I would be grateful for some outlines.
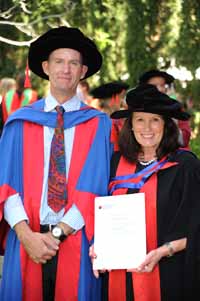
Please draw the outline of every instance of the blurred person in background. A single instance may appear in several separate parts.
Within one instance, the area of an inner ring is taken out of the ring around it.
[[[30,83],[27,86],[25,82],[26,76],[26,75],[22,73],[23,74],[18,74],[16,78],[16,87],[13,88],[6,92],[2,98],[2,102],[3,122],[5,123],[10,114],[14,112],[18,109],[22,107],[32,103],[37,100],[38,95],[36,91],[31,88]]]
[[[114,111],[126,108],[125,97],[127,91],[129,87],[130,86],[126,83],[122,81],[113,81],[108,83],[99,86],[91,90],[91,94],[93,97],[98,109],[106,113],[110,116]],[[112,126],[113,124],[112,133],[112,139],[115,143],[115,149],[117,149],[117,142],[119,134],[123,125],[123,119],[119,120],[112,120]],[[92,106],[92,102],[91,100],[91,104]]]
[[[90,86],[87,80],[81,80],[78,85],[77,90],[77,94],[81,101],[85,102],[86,104],[90,105],[91,100],[92,98],[90,94]]]
[[[173,76],[166,72],[161,70],[153,69],[142,74],[139,79],[139,83],[142,84],[146,83],[150,84],[155,85],[160,92],[168,94],[173,98],[175,98],[174,90],[172,86],[173,86],[175,79]],[[181,144],[182,147],[189,148],[189,144],[191,135],[191,128],[190,123],[187,119],[186,121],[180,120],[176,120],[174,119],[178,126],[179,130],[179,140]],[[171,89],[171,94],[170,92]]]
[[[116,110],[122,109],[125,105],[125,101],[124,101],[127,89],[129,88],[129,85],[124,82],[120,81],[113,81],[108,83],[99,86],[91,90],[91,95],[95,98],[99,100],[99,109],[106,112],[110,113],[109,115]]]
[[[2,78],[0,81],[0,98],[1,96],[0,103],[4,94],[5,95],[9,90],[14,89],[15,89],[16,85],[16,80],[14,78],[4,77],[6,78]]]
[[[3,118],[2,103],[2,99],[3,97],[9,90],[14,89],[15,89],[16,85],[16,80],[13,78],[5,77],[0,80],[0,136],[1,136],[3,128],[4,123]]]

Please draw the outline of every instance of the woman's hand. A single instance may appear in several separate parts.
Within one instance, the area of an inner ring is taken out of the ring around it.
[[[93,266],[94,260],[97,258],[97,254],[96,256],[94,249],[94,245],[91,245],[89,249],[89,255],[91,259],[92,263]],[[107,270],[103,269],[105,270],[94,270],[93,268],[93,273],[96,278],[99,278],[99,274],[102,273],[103,273]]]
[[[128,270],[128,272],[148,273],[153,271],[154,268],[158,263],[163,256],[162,254],[162,250],[159,248],[158,248],[151,251],[147,254],[145,259],[138,267],[138,268]]]
[[[128,271],[133,272],[140,272],[138,273],[145,272],[149,272],[153,271],[154,267],[158,264],[161,258],[174,255],[176,253],[182,251],[186,248],[187,239],[186,238],[183,238],[176,240],[165,243],[161,246],[151,251],[147,254],[145,259],[143,263],[137,268],[128,270]],[[170,250],[171,248],[172,250],[172,251]],[[169,246],[170,244],[170,248]]]

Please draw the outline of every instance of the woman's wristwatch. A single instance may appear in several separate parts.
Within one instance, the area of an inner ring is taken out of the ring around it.
[[[167,242],[164,244],[168,249],[168,253],[167,257],[169,257],[173,256],[175,252],[173,247],[171,243],[172,242]]]

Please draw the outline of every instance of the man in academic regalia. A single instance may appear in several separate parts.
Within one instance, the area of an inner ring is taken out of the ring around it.
[[[100,281],[94,278],[88,250],[93,238],[94,210],[94,197],[107,195],[112,147],[110,140],[111,121],[107,115],[84,104],[76,95],[76,91],[79,81],[93,75],[100,69],[102,62],[102,57],[94,42],[86,36],[77,28],[68,28],[63,26],[49,30],[31,44],[28,57],[28,63],[31,70],[40,77],[50,81],[50,91],[46,98],[18,110],[9,117],[5,125],[0,145],[0,156],[2,161],[0,177],[0,252],[5,251],[3,273],[0,288],[0,301],[7,301],[46,301],[83,300],[87,301],[100,300]]]

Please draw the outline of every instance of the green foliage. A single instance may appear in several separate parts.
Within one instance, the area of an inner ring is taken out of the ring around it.
[[[198,157],[200,160],[200,111],[198,110],[194,110],[192,113],[191,125],[192,131],[192,137],[190,141],[190,147],[191,149]]]
[[[128,10],[127,23],[128,25],[126,38],[127,42],[126,41],[127,63],[128,69],[130,76],[130,81],[131,85],[135,85],[142,70],[146,70],[144,69],[150,64],[155,64],[156,60],[153,53],[150,53],[150,49],[149,40],[150,35],[145,34],[150,31],[150,27],[155,27],[147,22],[148,16],[148,12],[146,9],[146,4],[141,1],[137,0],[128,0]]]
[[[101,70],[97,76],[92,77],[91,84],[94,85],[111,80],[118,79],[127,72],[125,61],[125,52],[124,43],[126,28],[126,23],[124,22],[125,10],[125,6],[124,1],[116,0],[106,0],[102,1],[98,0],[56,0],[52,1],[48,0],[43,0],[39,1],[26,1],[26,7],[31,13],[27,13],[22,10],[19,5],[16,8],[16,12],[12,17],[10,21],[24,22],[23,32],[10,25],[6,25],[6,31],[4,31],[4,36],[8,36],[8,30],[12,30],[11,39],[19,41],[26,41],[41,34],[50,28],[63,25],[77,27],[81,28],[85,34],[89,36],[95,40],[104,58],[104,62]],[[7,61],[7,66],[4,71],[3,75],[14,76],[18,71],[25,68],[28,47],[19,47],[4,44],[6,49],[2,54],[3,62]],[[8,52],[11,59],[9,62]],[[12,60],[15,60],[14,65]]]
[[[0,15],[0,21],[8,21],[24,23],[24,26],[4,25],[0,24],[0,36],[16,41],[28,41],[53,27],[63,25],[77,27],[81,28],[85,34],[95,40],[103,56],[104,60],[103,65],[100,72],[89,80],[90,84],[94,86],[111,80],[128,78],[129,83],[132,87],[136,84],[140,75],[147,70],[153,68],[161,68],[166,69],[174,58],[179,65],[185,66],[195,74],[196,68],[200,66],[200,53],[199,49],[200,39],[200,1],[192,0],[188,1],[176,0],[66,0],[57,0],[23,1],[26,9],[23,10],[19,0],[0,0]],[[20,47],[0,42],[0,78],[4,76],[15,76],[17,72],[25,69],[28,47],[26,46]],[[194,98],[196,105],[199,101],[200,90],[198,80],[187,83],[186,89],[177,84],[178,92],[181,92],[181,99],[186,100],[189,96]],[[15,7],[8,18],[4,19],[1,13],[7,10],[11,6]],[[35,85],[40,85],[41,80],[33,76],[33,81]]]
[[[176,59],[178,64],[185,66],[194,73],[197,68],[199,67],[200,63],[200,54],[199,50],[200,38],[200,2],[195,0],[188,1],[182,1],[182,8],[180,16],[181,24],[180,34],[177,45],[176,54]]]
[[[81,0],[78,6],[74,7],[72,21],[73,19],[73,26],[77,26],[81,28],[85,33],[95,40],[103,56],[103,65],[99,74],[91,79],[91,83],[94,85],[98,84],[112,80],[120,79],[123,74],[127,73],[125,62],[125,58],[124,43],[126,28],[126,23],[124,22],[125,14],[125,6],[124,1],[114,0],[106,0],[102,1],[96,0]]]
[[[186,103],[188,99],[192,99],[195,109],[200,110],[200,89],[199,80],[193,79],[195,80],[189,81],[187,82],[187,86],[183,88],[180,84],[181,83],[177,83],[176,87],[176,91],[178,91],[181,96],[183,102]]]
[[[172,22],[172,21],[178,9],[177,1],[147,0],[142,1],[138,0],[128,0],[128,16],[127,20],[128,24],[126,49],[128,70],[130,74],[130,81],[131,85],[135,85],[138,81],[138,77],[145,71],[150,69],[162,67],[165,68],[169,66],[169,55],[175,43],[174,40],[177,34],[177,29]],[[162,66],[160,66],[159,59],[162,59]]]
[[[200,136],[197,137],[190,140],[190,148],[193,153],[197,155],[196,156],[200,159]]]

